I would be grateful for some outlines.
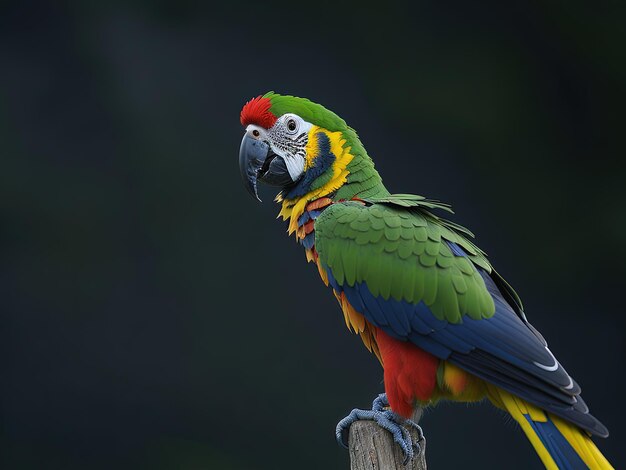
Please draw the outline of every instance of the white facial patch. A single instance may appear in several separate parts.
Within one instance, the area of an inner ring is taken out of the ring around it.
[[[308,133],[313,125],[305,121],[295,114],[285,114],[278,119],[272,128],[266,131],[266,136],[265,140],[276,154],[283,158],[292,181],[298,181],[304,172],[305,161],[306,157],[306,147],[308,140]]]
[[[284,157],[288,172],[289,172],[290,176],[294,182],[297,181],[304,172],[304,168],[305,160],[304,158],[294,157],[288,156],[290,157]]]

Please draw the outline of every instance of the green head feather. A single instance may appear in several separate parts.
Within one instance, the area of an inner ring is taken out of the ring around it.
[[[333,132],[338,131],[344,132],[348,130],[352,131],[343,119],[323,106],[307,99],[286,95],[280,95],[271,91],[262,96],[269,99],[271,103],[270,111],[277,117],[288,113],[292,113],[298,115],[306,121]]]

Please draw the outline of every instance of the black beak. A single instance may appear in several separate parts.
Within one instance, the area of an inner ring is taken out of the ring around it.
[[[253,138],[249,134],[245,134],[241,143],[239,157],[239,162],[240,170],[244,184],[248,192],[259,201],[261,201],[258,195],[257,186],[257,179],[272,186],[287,186],[293,182],[290,176],[283,158],[274,153],[268,144]]]

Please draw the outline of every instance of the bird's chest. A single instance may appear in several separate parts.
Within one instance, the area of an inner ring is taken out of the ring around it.
[[[329,198],[325,197],[310,202],[306,205],[302,214],[297,216],[297,228],[295,232],[296,239],[304,247],[308,262],[317,262],[317,253],[315,249],[315,221],[327,207],[333,204],[333,200]]]

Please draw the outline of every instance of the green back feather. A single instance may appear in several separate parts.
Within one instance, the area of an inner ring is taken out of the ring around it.
[[[494,303],[476,266],[480,267],[490,273],[492,269],[484,254],[467,237],[464,229],[432,214],[429,209],[440,205],[435,202],[426,200],[420,196],[404,195],[394,195],[383,198],[367,200],[373,205],[365,206],[355,202],[334,204],[323,212],[315,223],[316,245],[320,261],[325,268],[329,268],[339,284],[353,286],[355,282],[365,283],[372,294],[387,299],[403,300],[416,304],[423,300],[437,318],[458,324],[465,315],[476,320],[492,316],[495,311]],[[468,255],[463,257],[453,254],[446,240],[458,244]]]

